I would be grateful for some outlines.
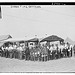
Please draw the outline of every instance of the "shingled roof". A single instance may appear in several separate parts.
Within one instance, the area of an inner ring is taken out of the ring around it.
[[[33,38],[29,40],[26,41],[29,42],[38,42],[40,40],[37,38]]]
[[[53,36],[49,36],[41,40],[40,42],[49,41],[47,42],[58,41],[63,41],[65,40],[55,35],[51,35]]]

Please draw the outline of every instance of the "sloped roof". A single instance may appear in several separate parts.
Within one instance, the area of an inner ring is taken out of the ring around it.
[[[67,37],[64,42],[67,43],[67,42],[71,44],[72,45],[74,45],[75,44],[74,40],[73,42],[69,37]]]
[[[31,37],[24,37],[22,38],[11,38],[4,41],[6,42],[10,41],[8,42],[16,42],[27,41],[35,41],[37,39],[33,40],[35,38],[31,39]]]
[[[0,37],[0,41],[2,41],[6,40],[10,38],[13,38],[9,35],[1,35]]]
[[[47,37],[41,40],[40,42],[47,41],[51,42],[54,41],[63,41],[65,40],[55,35],[53,35],[48,37]]]
[[[7,41],[13,42],[20,41],[24,41],[28,39],[25,38],[12,38],[5,40],[5,42],[9,42]]]
[[[29,42],[38,42],[40,40],[37,38],[33,38],[29,40],[26,41]]]

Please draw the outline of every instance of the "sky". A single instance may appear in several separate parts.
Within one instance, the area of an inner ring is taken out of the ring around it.
[[[24,37],[22,38],[27,37],[35,37],[36,34],[38,38],[39,37],[44,37],[52,35],[56,35],[63,38],[64,39],[66,39],[68,37],[72,39],[74,42],[75,40],[75,6],[72,5],[71,7],[71,5],[69,6],[64,5],[63,7],[62,5],[60,6],[56,5],[56,6],[49,5],[45,6],[44,5],[39,8],[31,7],[33,8],[24,8],[23,6],[19,8],[15,8],[8,5],[9,6],[1,6],[1,9],[2,19],[0,19],[0,35],[5,35],[9,34],[13,37],[16,38],[21,37],[19,38]]]

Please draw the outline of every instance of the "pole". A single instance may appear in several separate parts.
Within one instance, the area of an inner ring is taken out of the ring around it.
[[[72,48],[72,57],[74,57],[74,48],[72,46],[71,50]]]
[[[2,17],[2,15],[1,12],[2,14],[1,9],[1,5],[0,7],[0,20]]]

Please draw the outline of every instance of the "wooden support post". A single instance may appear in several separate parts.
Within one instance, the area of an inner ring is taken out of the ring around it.
[[[74,57],[74,49],[72,47],[72,57]]]

